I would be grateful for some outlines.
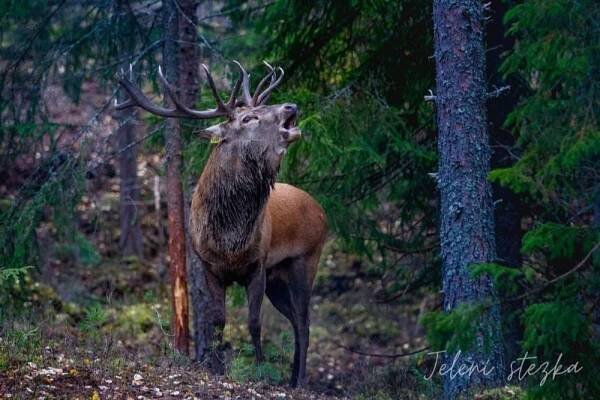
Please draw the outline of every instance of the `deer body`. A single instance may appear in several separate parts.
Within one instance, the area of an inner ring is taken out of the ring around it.
[[[270,71],[259,84],[253,96],[249,93],[249,76],[238,63],[242,75],[232,90],[229,101],[225,104],[219,97],[208,68],[203,66],[218,106],[215,110],[199,111],[190,109],[180,101],[160,70],[158,76],[175,108],[165,108],[155,105],[127,79],[121,77],[120,82],[131,98],[125,102],[117,105],[118,109],[139,106],[152,113],[166,117],[203,119],[226,116],[227,120],[202,132],[205,138],[217,139],[218,143],[213,150],[199,179],[192,198],[189,232],[195,252],[203,262],[206,281],[213,310],[203,310],[212,324],[217,344],[221,344],[225,318],[225,288],[236,281],[246,288],[249,311],[248,325],[258,362],[262,361],[260,310],[265,293],[274,305],[293,325],[295,340],[295,354],[291,381],[293,386],[302,385],[306,380],[306,360],[309,332],[309,309],[311,293],[321,251],[327,235],[326,217],[319,204],[307,193],[291,185],[274,183],[281,160],[289,145],[300,137],[300,130],[296,126],[297,108],[294,104],[264,105],[270,94],[283,78],[283,70],[279,69],[280,77],[270,65],[266,64]],[[210,357],[210,365],[215,372],[223,372],[223,364],[220,350],[215,350]],[[236,97],[241,85],[243,97],[239,102]],[[268,87],[262,92],[261,88],[270,80]]]
[[[221,143],[213,151],[198,182],[192,200],[190,220],[190,234],[192,238],[194,249],[205,265],[208,287],[214,299],[214,330],[221,333],[225,323],[225,311],[224,292],[226,287],[234,281],[246,287],[249,306],[249,329],[255,346],[258,361],[263,360],[260,342],[260,308],[265,292],[276,308],[290,320],[294,328],[296,349],[292,379],[292,385],[302,385],[305,380],[305,361],[308,342],[309,308],[311,290],[317,270],[319,257],[327,232],[325,215],[319,204],[307,193],[293,186],[274,182],[276,172],[271,169],[267,161],[257,157],[254,151],[261,153],[260,143],[250,154],[240,149],[229,150]]]

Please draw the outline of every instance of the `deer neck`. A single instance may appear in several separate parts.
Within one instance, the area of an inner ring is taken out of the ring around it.
[[[258,143],[242,146],[232,144],[227,147],[221,144],[214,149],[199,180],[193,200],[197,206],[193,205],[193,223],[203,246],[209,245],[211,252],[233,255],[243,252],[260,240],[260,231],[264,217],[264,212],[277,172],[270,164],[264,155],[265,145]]]

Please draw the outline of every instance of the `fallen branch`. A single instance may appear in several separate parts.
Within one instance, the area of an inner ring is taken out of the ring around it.
[[[359,350],[355,350],[336,341],[332,340],[330,341],[336,346],[347,351],[360,355],[365,356],[383,358],[397,358],[406,357],[417,354],[429,349],[429,345],[420,349],[405,353],[386,354],[378,353],[372,353],[364,351]]]

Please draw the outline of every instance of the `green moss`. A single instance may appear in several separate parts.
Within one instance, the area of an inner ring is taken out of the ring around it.
[[[263,347],[263,351],[265,356],[265,361],[259,364],[255,363],[255,358],[253,346],[246,344],[242,345],[240,351],[232,360],[227,369],[227,375],[232,379],[239,382],[258,381],[266,381],[275,384],[281,384],[286,381],[293,354],[293,338],[289,332],[284,332],[277,338],[276,342],[266,342]]]
[[[121,333],[139,339],[145,337],[152,328],[157,326],[167,330],[169,326],[169,317],[161,315],[156,312],[156,305],[144,303],[139,303],[125,306],[117,311],[117,318],[114,324],[111,328],[117,333]]]
[[[506,386],[506,387],[490,389],[476,395],[474,399],[481,400],[517,400],[524,399],[525,395],[523,391],[520,387],[516,386]]]

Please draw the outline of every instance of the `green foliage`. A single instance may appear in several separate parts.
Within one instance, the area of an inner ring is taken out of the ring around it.
[[[32,269],[32,266],[9,268],[2,268],[0,265],[0,321],[7,316],[5,314],[10,313],[12,307],[15,303],[18,294],[20,295],[24,287],[24,282],[28,276],[28,270]],[[19,296],[18,301],[23,297]]]
[[[473,264],[471,267],[471,275],[474,277],[478,277],[484,275],[490,276],[496,285],[495,286],[499,292],[509,295],[515,295],[519,289],[520,285],[525,280],[531,280],[532,276],[531,275],[532,270],[526,267],[522,268],[508,267],[493,263],[483,263],[479,264]]]
[[[554,352],[568,353],[586,342],[590,331],[589,321],[581,312],[580,306],[574,301],[569,302],[554,302],[531,304],[525,311],[523,315],[525,329],[523,346],[527,349],[537,353],[550,354]]]
[[[423,372],[411,365],[407,365],[404,363],[391,363],[384,366],[370,368],[365,366],[356,372],[356,376],[352,377],[352,381],[348,389],[358,392],[357,396],[350,397],[355,400],[368,400],[375,399],[379,400],[404,399],[410,400],[415,399],[436,399],[441,398],[440,387],[429,380],[424,379]]]
[[[107,315],[105,311],[102,306],[98,304],[94,304],[86,308],[84,312],[84,316],[83,320],[79,324],[79,328],[81,332],[88,336],[95,338],[99,336],[101,327],[106,323],[107,319]]]
[[[246,292],[245,288],[240,285],[236,283],[231,286],[227,288],[227,293],[226,297],[229,304],[233,307],[239,308],[245,305],[246,301]]]
[[[0,285],[5,286],[3,285],[10,286],[14,284],[18,286],[20,285],[20,281],[24,278],[27,273],[27,269],[28,270],[34,267],[31,266],[25,266],[27,267],[13,268],[8,268],[0,269]]]
[[[594,242],[598,238],[594,231],[582,226],[570,226],[554,223],[544,223],[536,227],[525,234],[522,241],[522,251],[529,254],[537,252],[541,252],[547,256],[550,260],[555,260],[561,258],[573,258],[577,253],[578,248],[587,251],[593,246]]]
[[[50,219],[53,223],[54,238],[61,243],[73,246],[84,261],[96,262],[95,252],[88,243],[79,233],[74,225],[73,213],[82,193],[82,184],[83,180],[82,171],[73,158],[58,157],[46,162],[49,170],[39,170],[37,179],[33,179],[21,190],[19,199],[13,202],[10,207],[0,213],[0,258],[2,262],[0,270],[20,268],[24,265],[37,264],[38,260],[38,243],[36,229]],[[0,299],[14,305],[19,302],[19,297],[15,294],[22,288],[13,286],[12,295],[4,296]]]
[[[74,101],[78,103],[83,82],[92,79],[97,83],[108,82],[113,88],[115,71],[119,65],[135,63],[137,72],[144,72],[157,46],[160,29],[145,16],[134,15],[133,9],[122,2],[99,0],[49,2],[36,0],[4,1],[0,4],[2,22],[0,26],[0,58],[3,66],[0,76],[0,170],[12,171],[16,162],[28,168],[12,175],[24,175],[18,189],[8,184],[8,198],[0,200],[12,203],[0,210],[0,268],[17,268],[24,265],[38,264],[38,231],[41,227],[46,237],[57,243],[54,249],[56,255],[90,265],[97,265],[100,257],[90,242],[79,232],[74,219],[75,210],[83,189],[83,174],[85,167],[86,142],[83,138],[88,126],[80,127],[78,132],[70,125],[51,122],[41,96],[50,84],[61,83],[63,91]],[[11,298],[12,303],[20,303],[19,296],[3,296],[2,305],[6,305],[4,297]],[[71,143],[67,145],[66,135],[72,138]]]
[[[426,172],[434,168],[435,154],[417,143],[397,110],[384,104],[365,93],[341,96],[333,100],[321,100],[308,92],[299,91],[285,97],[304,105],[304,116],[300,123],[304,139],[291,148],[285,160],[281,175],[282,179],[304,187],[317,196],[327,211],[331,228],[341,236],[351,248],[360,254],[370,254],[385,247],[401,250],[423,247],[423,237],[415,237],[406,242],[397,239],[401,225],[386,232],[378,225],[376,216],[383,202],[403,202],[405,208],[398,211],[397,219],[410,219],[409,212],[422,208],[427,214],[423,223],[432,223],[433,214],[427,203],[424,191],[428,184]]]
[[[522,310],[516,310],[524,327],[523,350],[538,357],[537,363],[548,362],[552,365],[560,356],[562,365],[578,362],[584,368],[580,373],[560,375],[540,386],[538,377],[531,379],[527,388],[527,399],[599,398],[600,388],[593,373],[600,355],[590,326],[598,299],[598,271],[597,258],[587,256],[600,239],[592,213],[600,198],[598,175],[600,168],[600,130],[598,126],[598,113],[600,109],[599,36],[600,5],[592,0],[574,2],[566,0],[549,1],[527,0],[511,8],[505,15],[508,31],[516,40],[515,48],[507,56],[502,68],[504,73],[517,78],[528,87],[518,106],[509,116],[505,125],[517,135],[518,159],[513,166],[492,171],[489,178],[519,193],[534,224],[522,239],[522,250],[532,264],[523,272],[530,284],[537,281]],[[485,271],[500,279],[510,280],[519,276],[507,276],[500,267],[488,267]]]
[[[39,328],[34,328],[26,325],[8,324],[0,319],[0,372],[12,368],[18,368],[28,362],[36,362],[40,356],[42,339]]]
[[[82,264],[88,266],[94,266],[99,264],[101,260],[100,256],[91,242],[82,234],[78,232],[75,232],[71,241],[63,243],[56,244],[54,251],[56,258],[64,261],[73,260],[77,260]]]
[[[531,355],[537,356],[537,365],[547,360],[551,367],[558,363],[563,366],[563,370],[576,363],[581,370],[575,374],[565,374],[548,378],[544,385],[540,385],[540,376],[532,377],[529,392],[530,398],[537,399],[566,399],[595,398],[600,392],[600,385],[597,379],[595,369],[600,358],[600,347],[594,340],[589,317],[582,312],[582,304],[571,296],[569,298],[542,303],[533,304],[527,307],[523,314],[523,322],[525,327],[523,349]]]
[[[265,361],[256,365],[253,346],[248,344],[244,344],[237,355],[228,367],[227,374],[233,379],[239,382],[256,381],[267,381],[276,384],[282,384],[287,379],[288,371],[293,355],[293,338],[288,332],[284,332],[279,336],[278,343],[265,342],[263,346]]]
[[[128,304],[111,311],[115,316],[114,322],[110,327],[110,331],[123,336],[128,337],[135,342],[144,342],[150,335],[154,327],[164,332],[169,330],[170,313],[163,315],[159,304],[153,304],[146,302],[142,302],[129,305]]]
[[[505,124],[518,132],[518,146],[523,150],[520,158],[512,167],[494,171],[490,174],[490,178],[510,188],[516,192],[529,194],[532,203],[544,204],[549,214],[565,215],[575,202],[580,200],[588,205],[597,194],[597,172],[600,168],[600,133],[598,122],[600,75],[598,71],[600,47],[598,38],[600,7],[594,0],[575,2],[564,0],[554,1],[528,0],[514,7],[506,14],[505,21],[509,27],[509,33],[518,39],[515,49],[504,61],[503,70],[505,74],[518,75],[529,87],[530,92],[510,115]]]
[[[421,324],[426,331],[427,339],[430,345],[435,351],[442,350],[446,350],[450,352],[460,351],[469,351],[473,345],[478,331],[479,320],[484,306],[480,304],[474,304],[462,303],[450,312],[436,311],[426,312],[421,319]]]

